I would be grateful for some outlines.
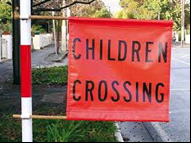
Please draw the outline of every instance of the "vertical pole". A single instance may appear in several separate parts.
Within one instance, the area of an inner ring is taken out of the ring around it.
[[[182,22],[181,26],[182,24],[181,29],[181,36],[182,34],[181,38],[182,40],[181,39],[181,43],[182,49],[184,47],[185,35],[185,30],[184,32],[185,28],[185,0],[182,0]]]
[[[64,52],[66,52],[67,44],[66,45],[67,41],[67,21],[63,20],[62,23],[62,43],[60,44],[62,44],[61,48],[62,46],[61,50]],[[66,17],[66,9],[63,9],[62,12],[63,17]],[[66,4],[66,0],[63,0],[63,6],[67,5]]]
[[[13,83],[16,84],[20,84],[20,20],[19,20],[12,18],[12,29],[13,45],[12,43],[13,47]],[[13,16],[15,14],[14,12],[18,10],[20,6],[20,0],[12,0],[12,12]]]
[[[0,63],[2,59],[1,54],[2,56],[2,43],[1,30],[0,32]]]
[[[58,55],[60,51],[60,33],[59,29],[60,31],[59,27],[60,21],[57,21],[57,34],[56,32],[57,36],[56,34],[57,38],[57,49],[56,50],[58,51],[56,51]]]
[[[159,11],[158,14],[158,20],[161,20],[161,7]],[[161,6],[161,0],[159,0],[159,5]]]
[[[69,43],[69,23],[70,22],[66,21],[67,24],[65,25],[67,25],[66,30],[67,37],[66,46],[66,51],[68,51]],[[66,12],[67,10],[67,16],[65,17],[70,17],[71,15],[71,13],[70,8],[67,8]]]
[[[32,118],[30,117],[32,114],[32,95],[31,68],[31,21],[29,18],[29,17],[31,14],[31,0],[20,0],[20,2],[22,5],[20,8],[20,15],[21,21],[20,19],[21,27],[21,83],[22,109],[22,141],[25,142],[31,142],[33,141],[32,124]]]
[[[53,21],[53,31],[54,35],[55,47],[55,54],[57,55],[58,54],[57,51],[57,42],[56,29],[56,24],[54,19]],[[56,15],[55,14],[55,12],[52,12],[52,16]]]

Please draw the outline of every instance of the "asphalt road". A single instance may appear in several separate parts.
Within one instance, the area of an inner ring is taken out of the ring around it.
[[[170,113],[171,119],[170,123],[164,124],[166,123],[151,123],[151,124],[154,128],[154,130],[148,126],[148,130],[150,134],[155,140],[155,141],[174,142],[190,142],[190,48],[177,49],[174,48],[172,52],[172,59],[171,80],[171,100]]]
[[[173,48],[172,51],[172,56],[171,79],[171,100],[170,113],[171,119],[170,123],[120,123],[122,134],[125,140],[130,139],[130,142],[190,142],[190,48],[182,48],[184,49],[177,48]]]

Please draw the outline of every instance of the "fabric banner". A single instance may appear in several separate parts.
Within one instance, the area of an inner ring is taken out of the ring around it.
[[[113,121],[143,121],[147,122],[152,121],[165,122],[169,121],[170,80],[171,53],[172,39],[172,33],[173,21],[158,21],[130,20],[108,19],[70,18],[69,21],[69,32],[70,36],[69,45],[69,70],[68,85],[67,108],[67,120],[74,120]]]

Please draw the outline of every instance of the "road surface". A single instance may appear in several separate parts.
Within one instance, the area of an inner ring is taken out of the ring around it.
[[[184,49],[177,48],[173,48],[172,52],[172,56],[171,79],[171,103],[170,110],[171,122],[169,123],[121,123],[120,125],[122,132],[123,135],[125,139],[130,138],[130,142],[165,142],[190,142],[190,48],[182,48]]]

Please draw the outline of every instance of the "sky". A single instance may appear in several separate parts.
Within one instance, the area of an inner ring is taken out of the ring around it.
[[[119,4],[119,1],[121,0],[103,0],[106,6],[109,7],[110,7],[111,12],[114,13],[118,12],[121,8]]]
[[[187,3],[190,3],[190,0],[186,0]]]

